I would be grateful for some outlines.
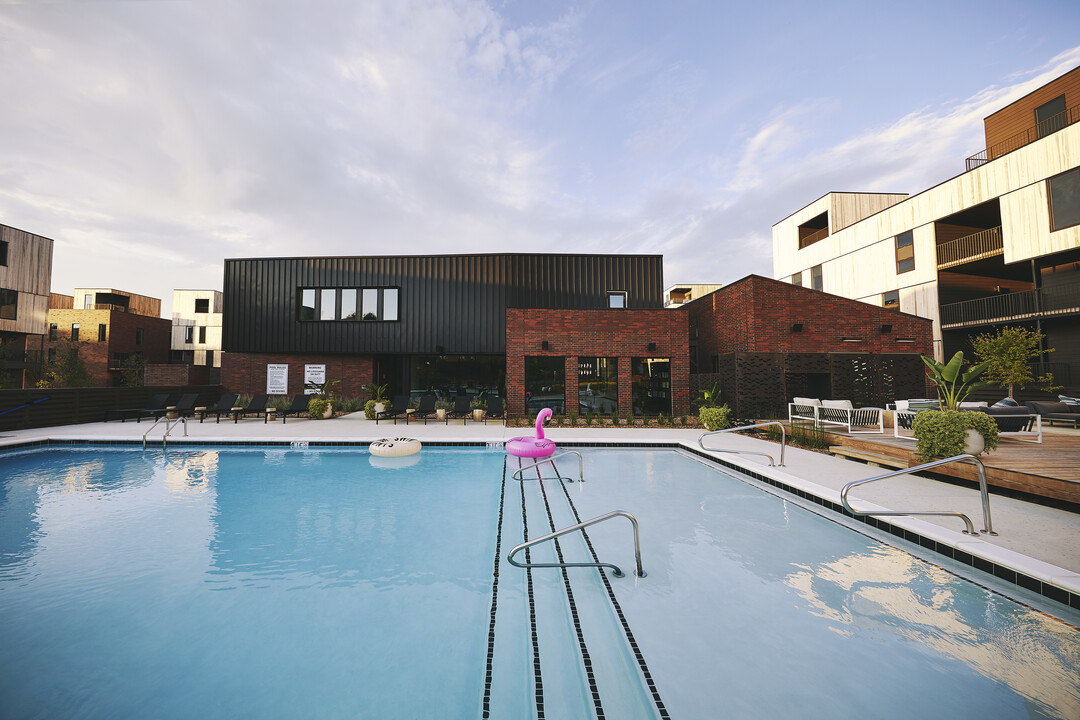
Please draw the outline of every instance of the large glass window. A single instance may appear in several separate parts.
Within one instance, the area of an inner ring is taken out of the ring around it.
[[[362,291],[362,302],[361,319],[366,320],[378,320],[378,302],[379,290],[376,288],[364,288]]]
[[[798,272],[791,276],[791,284],[801,287],[803,283],[802,272]]]
[[[7,289],[0,289],[0,318],[13,320],[17,319],[18,291]]]
[[[582,413],[588,412],[609,414],[618,412],[618,390],[617,357],[578,357],[578,411]]]
[[[1080,167],[1048,179],[1049,188],[1051,223],[1051,230],[1057,230],[1071,226],[1080,225]]]
[[[533,415],[544,407],[552,408],[553,413],[560,414],[565,413],[565,360],[561,357],[525,357],[525,375],[526,409],[529,415]]]
[[[205,299],[195,299],[194,313],[209,313],[209,299],[203,298]]]
[[[337,318],[336,311],[336,301],[337,291],[334,289],[320,289],[320,311],[319,316],[320,320],[334,320]]]
[[[1036,108],[1035,112],[1037,127],[1037,134],[1040,139],[1066,126],[1065,101],[1066,96],[1062,95]]]
[[[300,288],[299,292],[300,300],[298,320],[309,320],[332,321],[336,320],[395,321],[399,320],[399,290],[395,288]]]
[[[357,290],[354,288],[346,288],[341,291],[341,310],[340,315],[341,319],[350,320],[355,320],[357,316]]]
[[[437,355],[419,355],[409,358],[410,395],[414,398],[424,395],[434,395],[438,398],[450,400],[460,395],[473,399],[501,396],[505,378],[505,356]],[[401,390],[391,388],[391,395],[403,394]]]
[[[907,231],[896,236],[895,239],[897,273],[903,273],[911,271],[915,268],[914,256],[913,235],[913,231]]]
[[[823,290],[822,267],[820,264],[811,268],[811,274],[812,288],[816,290]]]
[[[301,289],[301,299],[298,319],[304,321],[315,320],[316,293],[315,289]]]
[[[385,288],[383,291],[383,314],[382,319],[385,321],[396,321],[400,318],[398,317],[399,299],[399,292],[397,288]]]
[[[93,309],[93,296],[90,294],[84,294],[84,309]]]
[[[632,406],[634,415],[656,415],[662,413],[671,416],[671,395],[670,358],[632,358]]]
[[[190,344],[194,342],[194,326],[187,326],[185,329],[185,343]]]

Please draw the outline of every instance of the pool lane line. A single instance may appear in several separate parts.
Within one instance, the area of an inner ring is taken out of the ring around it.
[[[491,719],[491,711],[490,707],[493,670],[493,661],[495,638],[495,627],[498,597],[499,569],[501,549],[501,538],[503,525],[506,481],[506,464],[504,460],[500,490],[498,518],[496,532],[496,546],[493,567],[492,596],[488,634],[484,690],[482,705],[482,718],[486,720]]]
[[[544,720],[545,716],[544,711],[543,688],[536,617],[536,609],[532,573],[532,568],[526,568],[527,588],[529,605],[530,631],[533,659],[535,699],[537,716],[537,720]],[[523,542],[528,542],[528,527],[524,484],[519,482],[523,529]],[[531,562],[530,548],[525,548],[525,555],[526,565]],[[518,458],[519,469],[522,460]]]
[[[649,670],[643,654],[634,637],[627,620],[618,602],[608,578],[603,568],[597,568],[600,577],[608,593],[611,604],[616,613],[628,642],[632,650],[660,717],[666,720],[670,720],[670,716],[664,704],[654,680]],[[556,466],[556,473],[559,477],[560,486],[568,502],[575,519],[578,523],[582,522],[580,515],[565,484],[561,479],[561,475]],[[581,532],[594,562],[600,563],[598,556],[584,527]]]
[[[582,661],[586,675],[597,720],[605,720],[605,715],[590,655],[585,641],[578,611],[567,570],[563,566],[560,570],[565,588],[568,606],[570,611]],[[546,511],[551,533],[557,532],[544,483],[539,467],[535,468],[541,493]],[[553,540],[559,564],[565,562],[559,539],[555,537]]]

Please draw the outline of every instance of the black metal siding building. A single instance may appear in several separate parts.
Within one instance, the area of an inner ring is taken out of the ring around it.
[[[506,308],[607,308],[610,293],[625,293],[626,308],[662,308],[662,255],[487,254],[479,255],[226,259],[224,281],[223,351],[237,353],[341,353],[370,355],[395,354],[504,354]],[[330,319],[302,319],[303,290],[397,289],[397,320]]]

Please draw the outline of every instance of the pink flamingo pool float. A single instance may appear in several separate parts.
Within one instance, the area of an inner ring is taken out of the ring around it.
[[[551,455],[557,450],[554,442],[544,437],[543,423],[552,416],[552,409],[543,407],[537,415],[536,424],[536,437],[516,437],[506,442],[506,451],[511,455],[530,458],[543,458]]]

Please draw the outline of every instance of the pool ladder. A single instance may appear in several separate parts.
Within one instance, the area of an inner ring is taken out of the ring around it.
[[[563,478],[559,472],[553,461],[557,458],[569,455],[576,455],[579,463],[579,482],[584,482],[583,473],[583,459],[580,452],[570,450],[554,454],[522,467],[513,473],[512,477],[516,480],[523,481],[523,474],[525,470],[531,469],[550,462],[558,475],[558,479],[573,482],[572,478]]]
[[[704,447],[703,439],[708,436],[737,431],[762,428],[774,425],[780,427],[781,435],[781,440],[780,459],[779,466],[784,467],[784,455],[786,443],[786,431],[784,425],[777,421],[771,421],[756,424],[727,428],[704,433],[698,437],[698,443],[700,448],[708,452],[723,453],[746,454],[758,455],[766,457],[769,461],[769,466],[776,466],[772,456],[766,453],[742,450],[731,450],[711,448]]]
[[[857,486],[933,468],[954,462],[973,461],[977,466],[983,513],[984,529],[980,532],[993,536],[997,535],[992,528],[988,491],[984,465],[976,456],[964,454],[920,465],[849,483],[841,489],[841,499],[844,509],[855,515],[880,516],[912,516],[917,515],[940,516],[955,516],[961,518],[966,526],[963,534],[978,535],[970,519],[963,512],[955,511],[860,511],[853,509],[846,499],[850,489]]]
[[[167,438],[176,425],[182,422],[184,431],[184,437],[188,437],[187,426],[187,417],[183,416],[171,421],[165,415],[158,418],[150,428],[143,434],[143,449],[145,450],[147,443],[147,437],[154,428],[163,421],[165,422],[165,431],[162,438],[163,449],[167,446]]]

